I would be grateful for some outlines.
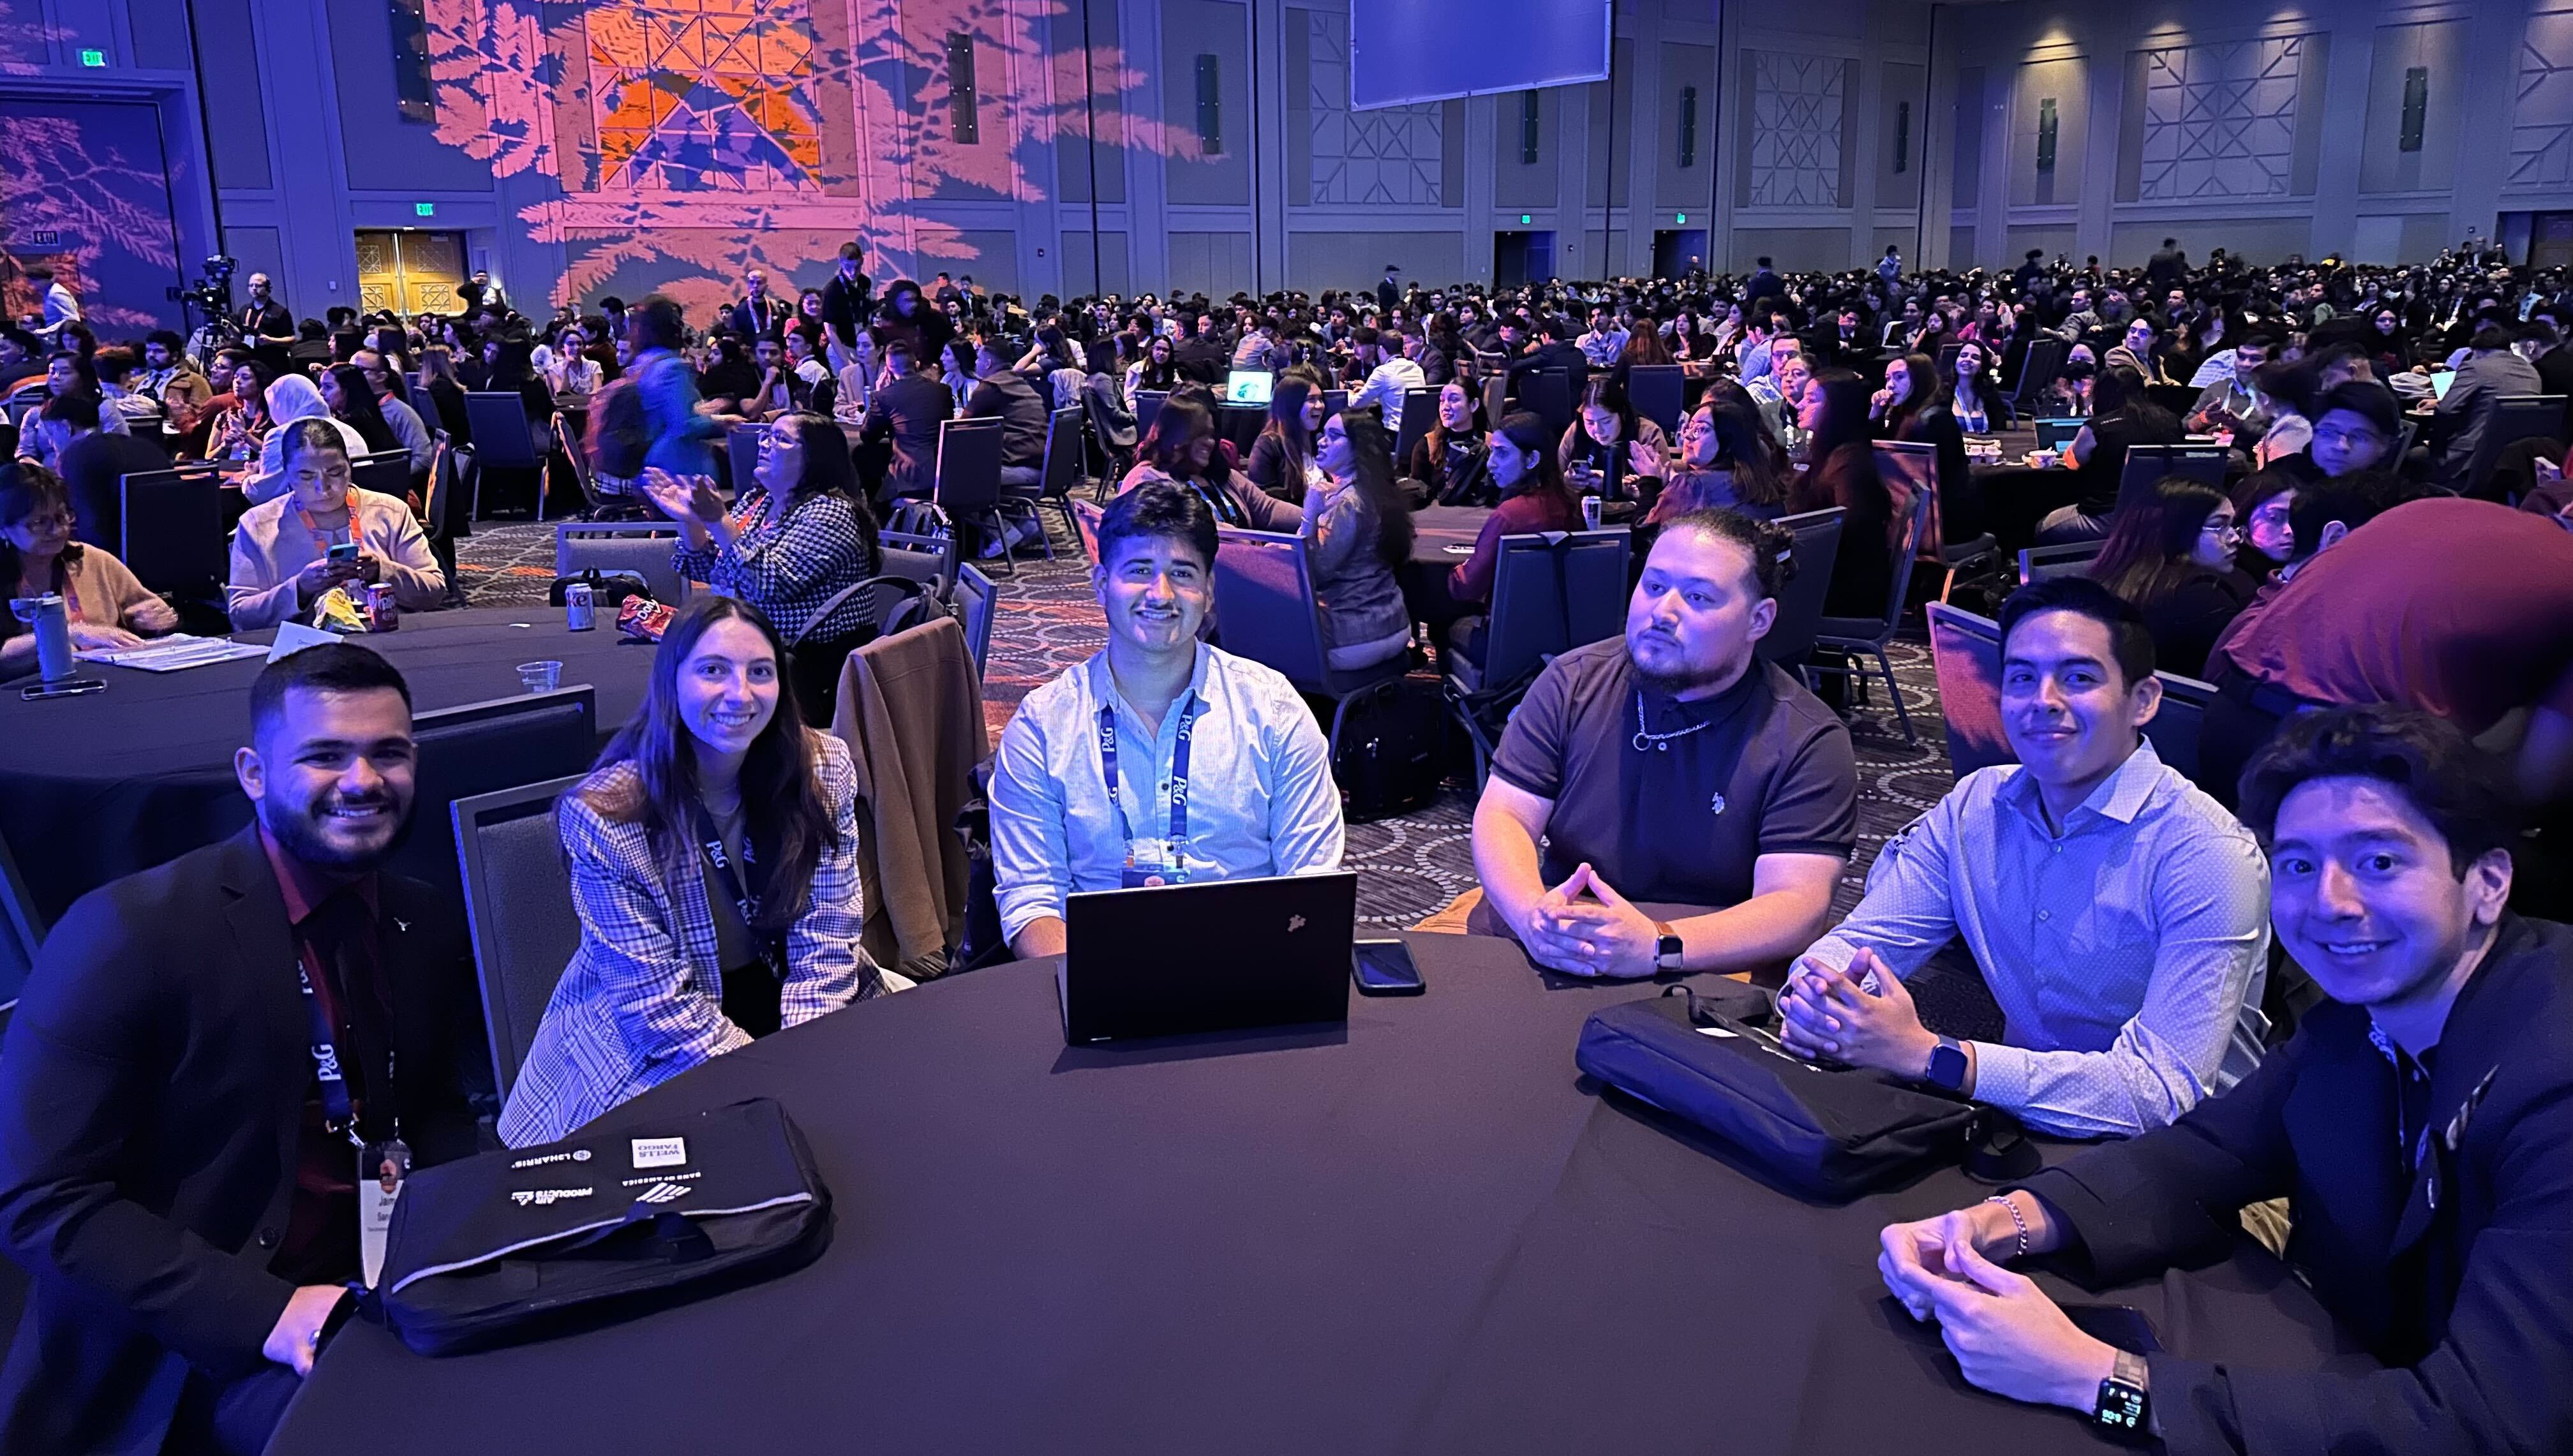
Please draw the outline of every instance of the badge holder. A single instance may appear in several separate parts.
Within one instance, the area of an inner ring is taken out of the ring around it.
[[[382,1142],[363,1144],[359,1151],[357,1179],[361,1225],[362,1275],[369,1290],[376,1286],[384,1263],[394,1211],[411,1170],[413,1155],[407,1144],[399,1137]]]
[[[1184,842],[1149,839],[1134,841],[1129,845],[1122,878],[1123,888],[1158,888],[1185,884],[1188,880]]]

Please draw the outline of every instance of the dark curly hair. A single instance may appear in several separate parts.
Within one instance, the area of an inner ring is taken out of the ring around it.
[[[2385,703],[2322,709],[2292,717],[2246,767],[2239,783],[2240,817],[2265,847],[2272,842],[2280,806],[2292,790],[2314,779],[2363,777],[2394,788],[2446,843],[2453,873],[2461,880],[2474,862],[2495,849],[2509,849],[2519,826],[2519,806],[2511,777],[2503,761],[2475,746],[2459,726],[2425,711]]]

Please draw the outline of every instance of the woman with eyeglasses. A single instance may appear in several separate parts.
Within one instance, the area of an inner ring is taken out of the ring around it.
[[[2251,598],[2247,580],[2233,569],[2239,535],[2233,503],[2213,486],[2169,475],[2116,513],[2114,527],[2089,573],[2140,610],[2153,639],[2159,668],[2185,676],[2202,676],[2211,645]]]
[[[0,463],[0,598],[32,598],[57,593],[65,599],[71,643],[77,650],[133,647],[144,637],[169,632],[179,625],[176,611],[142,585],[118,558],[101,548],[74,540],[74,519],[68,487],[53,471],[29,458]],[[0,608],[0,680],[35,670],[37,659],[34,631],[12,612]]]

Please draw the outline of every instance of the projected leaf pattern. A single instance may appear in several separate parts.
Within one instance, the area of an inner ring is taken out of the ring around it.
[[[439,137],[508,179],[535,176],[554,193],[518,210],[533,239],[567,244],[568,266],[552,292],[556,302],[659,286],[696,312],[736,297],[745,268],[818,281],[842,241],[865,241],[876,277],[976,258],[955,227],[918,216],[912,199],[1043,201],[1048,191],[1040,166],[1057,137],[1082,137],[1091,120],[1079,90],[1043,81],[1083,73],[1081,48],[1046,46],[1046,18],[1072,11],[996,0],[596,0],[588,5],[517,0],[427,0]],[[1110,46],[1089,55],[1099,137],[1153,156],[1195,156],[1182,131],[1128,113],[1150,79]],[[960,143],[949,134],[947,37],[974,36],[980,87],[980,142]]]
[[[112,143],[83,136],[77,121],[70,118],[0,114],[0,219],[11,235],[22,239],[47,233],[58,234],[78,278],[100,277],[111,249],[168,275],[177,263],[160,167],[136,165]],[[120,305],[73,280],[74,291],[83,296],[83,315],[95,328],[150,329],[164,322],[157,314]],[[11,317],[21,311],[28,299],[14,263],[9,270]]]

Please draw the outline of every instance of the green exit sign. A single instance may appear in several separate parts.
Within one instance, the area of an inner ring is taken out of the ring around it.
[[[1520,215],[1519,222],[1523,227],[1532,224],[1532,215]]]
[[[81,66],[92,68],[104,68],[108,63],[104,51],[99,49],[84,49],[79,52]]]
[[[1675,223],[1679,225],[1685,225],[1688,221],[1687,216],[1683,213],[1679,213],[1675,215]]]
[[[435,204],[430,202],[420,202],[415,205],[416,215],[424,218],[435,216]]]

